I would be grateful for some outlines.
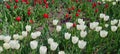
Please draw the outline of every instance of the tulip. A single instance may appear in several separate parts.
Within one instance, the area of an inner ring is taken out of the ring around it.
[[[29,31],[27,32],[31,31],[31,26],[30,25],[26,25],[25,29],[26,27],[26,31]]]
[[[10,9],[10,5],[8,4],[6,4],[6,8],[9,9]]]
[[[44,18],[48,18],[50,16],[46,13],[44,14],[43,15]]]
[[[79,38],[75,36],[73,36],[72,39],[72,43],[75,44],[78,42]]]
[[[16,21],[19,21],[17,22],[21,21],[21,17],[19,15],[17,18],[16,16]]]
[[[67,32],[67,33],[64,34],[64,36],[66,40],[70,39],[71,35],[71,34]]]
[[[105,16],[105,14],[101,13],[99,17],[102,18],[106,17]]]
[[[26,37],[28,33],[26,32],[28,31],[22,31],[22,36],[25,37]]]
[[[45,46],[41,46],[39,50],[40,54],[47,54],[47,47]]]
[[[111,31],[115,32],[118,28],[117,26],[111,26]]]
[[[11,39],[11,37],[9,36],[5,36],[4,38],[4,42],[9,42]]]
[[[109,20],[109,16],[104,16],[104,21],[108,21]]]
[[[10,44],[8,43],[4,43],[3,45],[4,49],[10,49]]]
[[[104,30],[101,30],[100,32],[100,36],[103,38],[107,36],[108,34],[108,32]]]
[[[80,14],[76,13],[76,17],[80,16],[78,15]]]
[[[66,25],[67,29],[70,29],[73,25],[74,24],[70,22],[66,22]]]
[[[13,37],[15,40],[19,39],[19,35],[18,34],[14,34]]]
[[[78,46],[80,49],[84,49],[87,44],[87,42],[83,40],[79,40],[78,42]]]
[[[0,54],[3,50],[3,47],[1,45],[0,48]]]
[[[106,29],[109,25],[110,24],[105,24]]]
[[[0,40],[4,40],[5,35],[4,37],[4,35],[0,35]]]
[[[95,29],[99,24],[99,22],[92,22],[91,24],[90,22],[90,27],[91,29]]]
[[[48,44],[50,44],[54,42],[54,39],[50,38],[48,40]]]
[[[50,44],[50,48],[53,52],[54,51],[57,49],[58,45],[58,43],[54,42]]]
[[[65,54],[65,52],[63,51],[59,51],[58,54]]]
[[[16,3],[20,2],[18,1],[20,0],[15,0]]]
[[[84,19],[78,19],[78,23],[81,25],[85,24],[86,23],[82,20]]]
[[[82,31],[81,30],[80,35],[82,38],[86,37],[87,33],[86,31]]]
[[[20,45],[17,40],[12,40],[8,43],[10,44],[10,48],[15,49],[19,49],[20,47]]]
[[[56,28],[57,32],[61,31],[61,29],[62,27],[58,25],[57,27],[56,25]]]
[[[112,20],[111,21],[111,25],[114,25],[118,23],[118,20],[116,19]]]
[[[77,30],[82,30],[82,31],[86,29],[86,25],[77,25]]]
[[[57,25],[58,24],[58,20],[53,20],[53,25]]]
[[[14,5],[14,9],[18,8],[17,7],[17,5]]]
[[[103,27],[99,26],[95,28],[95,31],[99,32],[100,30],[101,32],[102,28]]]
[[[33,48],[33,50],[37,48],[38,44],[38,41],[34,40],[30,42],[30,46],[32,50]]]

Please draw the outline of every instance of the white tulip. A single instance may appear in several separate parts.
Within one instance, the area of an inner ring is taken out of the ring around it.
[[[22,36],[25,37],[27,36],[27,31],[22,31]]]
[[[84,19],[78,19],[78,23],[81,25],[84,25],[86,23],[82,20]]]
[[[4,42],[9,42],[11,39],[11,37],[9,36],[5,36],[4,38]]]
[[[78,42],[79,38],[75,36],[73,36],[72,39],[72,43],[75,44]]]
[[[116,31],[118,27],[116,26],[111,26],[111,31],[115,32]]]
[[[78,46],[80,49],[84,49],[87,44],[87,42],[83,40],[79,40],[78,42]]]
[[[66,25],[67,29],[70,29],[73,25],[74,24],[70,22],[66,22]]]
[[[31,26],[30,25],[26,25],[26,31],[29,31],[27,32],[31,31]]]
[[[51,38],[48,39],[48,44],[50,44],[54,42],[55,41]]]
[[[57,27],[56,25],[56,30],[57,32],[61,31],[61,27],[62,28],[59,24]]]
[[[112,20],[111,21],[111,25],[114,25],[118,23],[118,20],[116,19]]]
[[[13,37],[15,40],[19,39],[19,35],[18,34],[14,34]]]
[[[101,30],[100,32],[100,36],[104,38],[105,37],[108,35],[108,32],[104,30]]]
[[[109,20],[109,16],[105,16],[104,19],[104,21],[108,21]]]
[[[100,30],[101,32],[102,28],[103,27],[99,26],[95,28],[95,31],[99,32]]]
[[[100,18],[104,18],[105,16],[105,14],[101,13],[100,16]]]
[[[65,52],[63,51],[59,51],[58,54],[65,54]]]
[[[9,49],[10,48],[10,44],[8,43],[4,43],[3,45],[4,49]]]
[[[42,34],[41,33],[40,31],[37,31],[35,32],[38,37]]]
[[[85,30],[86,29],[86,25],[77,25],[77,30]]]
[[[0,48],[0,54],[3,50],[3,47],[1,45]]]
[[[5,35],[4,37],[4,35],[0,35],[0,40],[4,40]]]
[[[20,47],[20,43],[19,45],[18,40],[10,40],[9,44],[10,46],[10,48],[15,49],[19,49]]]
[[[70,39],[71,35],[71,34],[67,32],[67,33],[64,34],[64,36],[66,40]]]
[[[92,22],[91,24],[90,22],[90,27],[91,29],[95,29],[99,24],[98,22]]]
[[[54,51],[57,49],[58,45],[58,43],[54,42],[50,44],[50,48],[53,52]]]
[[[31,38],[34,39],[36,39],[38,37],[37,34],[32,32],[31,34]]]
[[[30,42],[30,46],[32,50],[33,48],[33,50],[37,48],[38,44],[38,41],[34,40]]]
[[[18,39],[18,40],[22,40],[24,37],[23,36],[19,36]]]
[[[58,20],[53,20],[53,25],[57,25],[58,24]]]
[[[40,54],[47,54],[47,47],[45,46],[41,46],[39,49]]]
[[[112,2],[113,5],[116,5],[116,2]]]
[[[82,31],[81,30],[80,35],[82,38],[86,37],[87,33],[86,31]]]
[[[106,29],[109,25],[110,24],[105,24]]]

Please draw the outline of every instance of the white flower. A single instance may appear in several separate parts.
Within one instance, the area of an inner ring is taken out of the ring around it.
[[[115,32],[116,31],[118,27],[116,26],[111,26],[111,31]]]
[[[57,26],[56,27],[57,32],[61,31],[61,28],[63,28],[59,25]]]
[[[4,35],[0,35],[0,40],[4,40],[5,35],[4,37]]]
[[[34,32],[37,34],[35,35],[39,37],[41,34],[41,32],[39,31]]]
[[[48,44],[50,44],[54,42],[55,41],[51,38],[48,39]]]
[[[120,21],[119,19],[118,26],[119,28],[120,26]]]
[[[105,37],[108,35],[108,32],[104,30],[101,30],[100,32],[100,36],[104,38]]]
[[[4,38],[4,42],[9,42],[11,39],[11,37],[9,36],[5,36]]]
[[[90,22],[90,27],[91,29],[95,29],[99,24],[98,22],[92,22],[91,24]]]
[[[116,19],[112,20],[111,21],[111,25],[114,25],[118,23],[118,20]]]
[[[109,25],[110,24],[105,24],[106,29]]]
[[[78,46],[80,49],[84,49],[87,44],[87,42],[83,40],[79,40],[78,42]]]
[[[3,47],[1,45],[0,48],[0,54],[3,50]]]
[[[50,49],[53,51],[55,51],[57,48],[58,47],[58,43],[54,42],[53,41],[50,45]]]
[[[82,25],[84,24],[80,25],[77,25],[77,30],[85,30],[86,26],[87,25]]]
[[[105,16],[104,19],[104,21],[108,21],[109,20],[109,16]]]
[[[74,24],[70,22],[66,22],[66,25],[67,29],[70,29],[73,25]]]
[[[58,54],[65,54],[65,52],[63,51],[59,51]]]
[[[18,40],[22,40],[24,37],[23,36],[19,36],[18,39]]]
[[[58,21],[59,20],[53,20],[53,25],[57,25]]]
[[[4,43],[3,45],[4,49],[9,49],[10,48],[10,44],[8,43]]]
[[[82,20],[84,19],[78,19],[78,23],[81,25],[84,25],[86,23]]]
[[[86,31],[82,31],[81,30],[80,35],[82,38],[86,37],[87,33]]]
[[[32,50],[33,48],[33,50],[37,48],[38,44],[38,41],[34,40],[30,42],[30,46]]]
[[[72,43],[75,44],[78,42],[79,38],[75,36],[73,36],[72,39]]]
[[[100,18],[104,18],[105,16],[105,14],[101,13],[100,16]]]
[[[22,31],[22,36],[26,37],[27,35],[27,31]]]
[[[12,40],[9,42],[10,48],[15,49],[19,49],[20,47],[20,45],[17,40]]]
[[[116,2],[112,2],[113,5],[116,5]]]
[[[70,39],[71,35],[71,34],[67,32],[67,33],[64,34],[64,36],[66,40]]]
[[[13,37],[16,41],[19,37],[19,35],[18,34],[14,34]]]
[[[45,46],[41,46],[39,49],[40,54],[47,54],[47,47]]]
[[[103,27],[99,26],[95,28],[95,31],[99,32],[100,30],[101,32],[102,28]]]
[[[36,39],[38,37],[36,33],[32,32],[31,34],[31,38],[34,39]]]
[[[26,31],[29,31],[27,32],[31,31],[31,26],[30,25],[26,25]]]

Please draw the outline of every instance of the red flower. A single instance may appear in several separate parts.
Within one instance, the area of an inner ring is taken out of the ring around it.
[[[76,8],[73,6],[70,8],[73,10]]]
[[[73,23],[73,27],[76,27],[76,23]]]
[[[78,1],[79,0],[76,0],[76,4]]]
[[[29,20],[29,21],[32,25],[34,22],[33,20]]]
[[[48,18],[50,16],[46,13],[44,14],[43,15],[44,18]]]
[[[44,0],[45,5],[47,2],[47,0]]]
[[[107,4],[105,4],[105,8],[108,8],[110,6]]]
[[[68,18],[69,16],[69,14],[66,14],[65,17]]]
[[[81,12],[80,8],[79,10],[78,8],[77,12]]]
[[[80,16],[78,15],[80,14],[76,13],[76,17]]]
[[[101,2],[97,2],[99,6],[100,4],[101,6]]]
[[[95,2],[92,4],[92,8],[95,8],[97,5]]]
[[[98,9],[95,9],[95,13],[99,12],[98,11]]]
[[[17,5],[15,5],[14,8],[15,10],[17,7]]]
[[[8,4],[6,4],[6,8],[9,9],[10,9],[10,5]]]
[[[21,21],[21,17],[19,15],[17,18],[16,16],[16,21],[19,21],[17,22]]]
[[[29,11],[27,13],[29,17],[31,14],[31,12]]]
[[[29,11],[33,8],[30,7],[29,9],[28,7],[28,11]]]
[[[47,4],[46,2],[45,7],[48,8],[48,3]]]
[[[20,2],[18,1],[20,0],[15,0],[16,3]]]

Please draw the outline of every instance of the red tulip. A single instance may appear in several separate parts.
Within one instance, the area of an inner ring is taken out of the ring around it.
[[[73,27],[76,27],[76,23],[73,23]]]
[[[65,17],[68,18],[69,16],[69,14],[66,14]]]
[[[21,17],[19,15],[17,18],[16,16],[16,21],[19,21],[17,22],[21,21]]]
[[[47,4],[46,2],[45,7],[48,8],[48,3]]]
[[[29,21],[32,25],[34,22],[33,20],[29,20]]]
[[[15,10],[17,7],[17,5],[15,5],[14,8]]]
[[[105,8],[108,8],[110,6],[107,4],[105,4]]]
[[[73,10],[76,8],[73,6],[70,8]]]
[[[92,3],[92,8],[94,8],[98,5],[95,3],[96,2]]]
[[[43,15],[44,18],[48,18],[50,16],[46,13],[44,14]]]
[[[95,9],[95,13],[99,12],[98,11],[98,9]]]
[[[78,8],[77,12],[81,12],[80,8],[79,10]]]
[[[44,0],[45,5],[47,2],[47,0]]]
[[[29,17],[31,14],[31,12],[29,11],[27,13]]]
[[[20,0],[15,0],[16,3],[20,2],[18,1]]]
[[[9,9],[10,9],[10,5],[8,4],[6,4],[6,8]]]
[[[80,16],[78,15],[80,14],[76,13],[76,17]]]

